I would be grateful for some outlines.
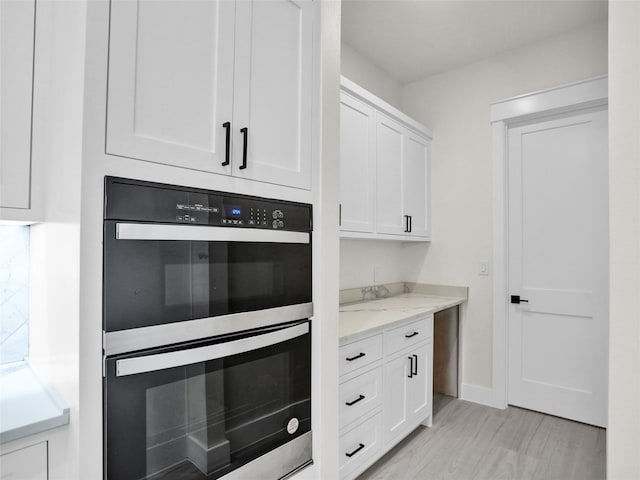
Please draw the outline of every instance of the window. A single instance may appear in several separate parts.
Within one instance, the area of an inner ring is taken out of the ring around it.
[[[21,361],[29,354],[29,278],[30,226],[0,225],[0,364]]]

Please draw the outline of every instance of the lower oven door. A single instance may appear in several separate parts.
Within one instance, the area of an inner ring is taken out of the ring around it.
[[[131,354],[107,357],[104,389],[105,479],[116,480],[163,479],[179,480],[228,478],[277,479],[311,462],[311,444],[310,321],[305,321],[283,326]]]

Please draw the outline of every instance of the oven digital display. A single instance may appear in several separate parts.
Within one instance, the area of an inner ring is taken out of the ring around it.
[[[240,219],[242,215],[242,209],[240,206],[234,205],[225,205],[225,214],[226,218],[236,219]]]

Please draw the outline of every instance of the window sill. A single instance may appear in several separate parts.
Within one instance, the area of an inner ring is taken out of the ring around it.
[[[0,366],[0,445],[9,442],[54,428],[65,425],[69,423],[69,409],[58,393],[45,381],[40,378],[27,361]]]

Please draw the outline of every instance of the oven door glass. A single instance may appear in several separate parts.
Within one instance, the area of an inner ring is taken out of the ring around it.
[[[105,459],[105,479],[118,480],[160,479],[177,480],[216,479],[311,431],[310,368],[310,322],[305,321],[246,335],[234,335],[208,342],[193,342],[185,346],[157,349],[137,355],[123,355],[107,358],[104,396],[106,448]]]
[[[104,327],[107,332],[171,323],[181,321],[311,302],[311,243],[285,243],[265,242],[116,239],[116,221],[105,221],[104,302]]]

